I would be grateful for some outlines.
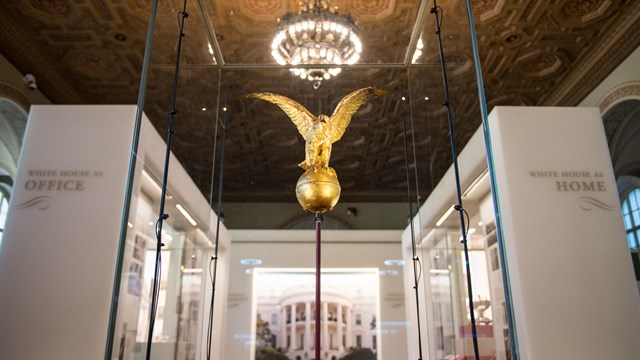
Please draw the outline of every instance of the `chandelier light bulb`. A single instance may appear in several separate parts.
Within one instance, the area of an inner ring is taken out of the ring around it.
[[[327,80],[340,73],[341,68],[329,67],[337,65],[353,65],[359,60],[362,49],[362,44],[358,35],[358,29],[350,16],[338,14],[337,7],[330,6],[329,1],[321,0],[303,0],[300,9],[297,13],[290,12],[281,18],[277,25],[277,30],[271,45],[273,58],[279,65],[311,65],[312,67],[289,69],[293,75],[315,82]]]

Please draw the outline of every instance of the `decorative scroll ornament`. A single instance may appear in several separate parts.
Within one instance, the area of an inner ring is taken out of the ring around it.
[[[40,210],[46,210],[51,206],[53,198],[49,196],[37,196],[33,198],[21,203],[12,206],[18,209],[25,209],[30,207],[34,207]]]
[[[578,198],[578,202],[581,209],[586,211],[590,211],[597,208],[602,210],[609,211],[613,210],[615,207],[601,201],[595,198],[587,196],[582,197]]]
[[[305,160],[298,165],[306,171],[298,180],[296,187],[296,195],[303,208],[307,211],[315,213],[322,213],[330,211],[338,201],[341,189],[334,169],[329,166],[332,144],[342,137],[352,117],[362,105],[379,96],[387,94],[386,91],[372,87],[368,87],[353,92],[342,99],[331,116],[321,115],[315,116],[299,103],[284,96],[270,93],[254,93],[247,96],[251,98],[256,98],[268,101],[280,107],[290,118],[305,140]]]

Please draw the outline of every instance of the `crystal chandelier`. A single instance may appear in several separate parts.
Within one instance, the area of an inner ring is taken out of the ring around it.
[[[301,78],[316,82],[327,80],[341,72],[341,68],[329,66],[334,65],[352,65],[358,61],[362,48],[357,28],[351,16],[338,14],[336,6],[331,7],[327,0],[301,0],[300,5],[300,10],[296,13],[289,12],[279,21],[272,44],[272,56],[279,65],[289,65],[318,65],[318,67],[296,68],[289,69],[293,74]]]

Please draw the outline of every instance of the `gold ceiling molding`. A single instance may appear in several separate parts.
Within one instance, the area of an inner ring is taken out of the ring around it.
[[[29,0],[29,3],[36,9],[49,16],[64,16],[68,15],[71,10],[70,4],[65,0]]]
[[[618,85],[608,91],[598,103],[601,113],[604,114],[613,107],[617,104],[623,101],[633,99],[640,100],[640,81],[630,81]]]
[[[505,3],[505,0],[483,0],[475,3],[479,5],[472,4],[474,16],[478,17],[480,21],[488,21],[500,14]]]
[[[354,17],[366,20],[382,20],[393,14],[396,6],[396,0],[353,0],[352,5],[352,10]]]
[[[563,10],[567,15],[575,17],[579,17],[585,20],[589,20],[597,16],[602,14],[611,5],[611,1],[607,0],[570,0],[565,3]]]
[[[12,84],[6,82],[0,81],[0,98],[4,98],[8,99],[12,101],[22,108],[26,112],[28,112],[30,107],[31,103],[27,97],[23,93],[23,91],[17,88]]]
[[[240,3],[242,9],[245,9],[256,15],[264,15],[273,16],[284,9],[285,5],[284,0],[242,0]]]
[[[609,24],[606,33],[598,38],[594,39],[583,56],[575,60],[562,82],[555,84],[552,92],[547,95],[541,105],[554,106],[575,106],[612,71],[637,48],[640,46],[640,2],[633,2],[632,7],[626,6],[620,9],[618,16],[608,19]]]
[[[525,75],[535,77],[543,77],[552,74],[558,70],[563,64],[562,60],[558,56],[557,54],[541,54],[530,59],[523,61],[521,67]]]

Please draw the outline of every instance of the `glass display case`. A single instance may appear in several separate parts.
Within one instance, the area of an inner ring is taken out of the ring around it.
[[[432,193],[452,163],[448,119],[455,123],[455,142],[462,149],[482,122],[484,99],[478,81],[472,40],[465,1],[435,3],[406,1],[370,4],[363,2],[250,2],[194,0],[153,3],[138,102],[138,120],[148,116],[150,126],[138,125],[132,154],[137,160],[131,169],[128,220],[123,230],[119,296],[115,296],[107,351],[109,359],[136,359],[145,356],[156,240],[153,232],[163,176],[163,144],[157,143],[142,156],[139,149],[149,137],[172,138],[170,164],[181,174],[170,176],[168,206],[173,208],[164,228],[157,312],[152,339],[153,353],[166,359],[204,359],[209,349],[216,359],[311,359],[310,310],[316,306],[301,298],[289,301],[287,295],[309,285],[295,280],[288,287],[257,290],[255,280],[270,271],[305,273],[314,267],[313,233],[301,230],[313,225],[313,215],[300,210],[292,215],[289,204],[295,202],[295,183],[303,171],[296,166],[304,157],[304,140],[276,106],[246,98],[253,92],[268,92],[290,97],[314,114],[331,114],[345,95],[370,85],[388,91],[356,112],[343,138],[333,146],[331,161],[342,187],[340,204],[348,215],[330,211],[325,217],[327,240],[323,244],[323,271],[329,273],[368,271],[375,275],[374,302],[360,302],[358,292],[340,291],[323,304],[322,316],[328,325],[323,332],[323,359],[338,360],[354,353],[379,359],[416,357],[419,346],[435,360],[470,355],[469,300],[466,295],[461,248],[455,241],[455,224],[433,244],[417,244],[422,259],[419,285],[413,283],[399,232],[368,243],[373,234],[335,235],[359,223],[348,217],[370,217],[369,223],[383,223],[396,216],[402,227]],[[476,245],[477,232],[471,252],[477,290],[470,302],[476,312],[482,354],[506,353],[503,338],[499,347],[495,342],[496,306],[490,284],[488,245]],[[216,278],[222,285],[211,299],[218,215],[226,243],[217,259],[222,267]],[[262,228],[289,230],[273,235],[247,230],[231,230],[239,219],[255,218]],[[418,339],[413,298],[416,285],[420,294],[424,331]],[[381,203],[379,214],[355,210],[356,204]],[[197,220],[190,224],[173,206],[181,203]],[[448,71],[446,86],[443,82],[439,39]],[[214,329],[206,329],[212,304]],[[408,185],[411,210],[406,205]],[[438,39],[437,26],[443,26]]]

